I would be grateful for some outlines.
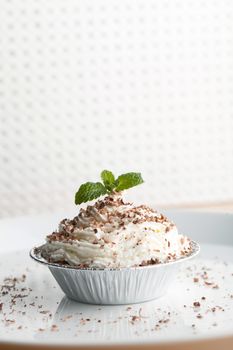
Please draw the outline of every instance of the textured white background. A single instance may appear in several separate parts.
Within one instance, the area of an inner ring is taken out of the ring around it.
[[[147,183],[131,192],[130,196],[159,205],[233,200],[233,1],[228,0],[91,0],[0,0],[0,216],[17,215],[72,207],[74,193],[80,183],[87,180],[96,180],[101,169],[108,168],[121,172],[137,170],[142,172]]]

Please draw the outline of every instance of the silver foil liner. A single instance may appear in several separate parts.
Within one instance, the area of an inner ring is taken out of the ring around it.
[[[80,302],[92,304],[126,304],[144,302],[163,296],[173,281],[180,264],[197,255],[200,251],[200,247],[195,241],[191,242],[192,249],[191,253],[175,261],[153,265],[138,267],[115,269],[83,269],[47,262],[40,254],[37,248],[33,248],[30,252],[30,256],[36,261],[48,266],[52,274],[67,297]]]

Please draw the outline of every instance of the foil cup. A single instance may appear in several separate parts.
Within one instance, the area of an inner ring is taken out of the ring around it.
[[[172,283],[181,264],[197,255],[200,250],[200,246],[192,240],[191,245],[192,249],[189,254],[174,261],[152,265],[136,267],[113,269],[95,269],[85,268],[81,269],[70,266],[47,262],[40,254],[38,248],[33,248],[30,252],[30,256],[38,262],[48,266],[49,269],[59,285],[67,297],[82,303],[111,305],[139,303],[155,299],[164,295]]]

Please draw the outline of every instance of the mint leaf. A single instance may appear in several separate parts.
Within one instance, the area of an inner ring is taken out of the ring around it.
[[[105,195],[107,192],[107,190],[102,183],[98,182],[95,183],[91,182],[86,182],[86,183],[81,185],[78,191],[75,196],[75,204],[80,204],[85,202],[90,201],[97,198],[102,195]]]
[[[105,187],[106,187],[108,191],[112,191],[116,184],[115,183],[115,178],[112,172],[108,170],[103,170],[101,173],[101,178],[103,182]]]
[[[124,174],[123,174],[118,177],[116,181],[116,186],[115,190],[118,192],[124,190],[138,185],[143,183],[144,182],[142,178],[141,173],[137,173],[132,172]]]

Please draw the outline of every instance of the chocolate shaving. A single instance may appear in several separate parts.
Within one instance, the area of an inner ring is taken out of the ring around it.
[[[201,306],[200,302],[194,302],[193,305],[195,307],[200,307]]]

